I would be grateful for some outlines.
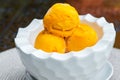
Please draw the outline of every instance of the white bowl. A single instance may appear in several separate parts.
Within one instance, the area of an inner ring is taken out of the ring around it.
[[[38,19],[34,19],[26,28],[19,28],[18,33],[15,39],[15,43],[20,54],[21,59],[28,72],[37,79],[40,80],[40,79],[43,80],[93,80],[93,77],[95,77],[106,63],[107,63],[107,60],[113,47],[114,42],[116,33],[115,32],[114,27],[112,23],[108,23],[104,18],[105,17],[98,18],[91,16],[93,15],[88,14],[86,15],[80,15],[80,19],[82,20],[86,20],[92,23],[94,22],[98,24],[102,29],[103,31],[103,35],[102,37],[94,46],[88,47],[80,51],[74,52],[76,51],[72,51],[66,54],[59,54],[55,52],[51,53],[53,54],[48,54],[48,53],[41,50],[38,50],[34,48],[34,42],[36,38],[40,31],[44,29],[42,20]]]

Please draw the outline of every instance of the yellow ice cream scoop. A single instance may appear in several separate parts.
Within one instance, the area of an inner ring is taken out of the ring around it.
[[[66,44],[63,38],[52,34],[47,33],[49,32],[43,31],[41,32],[40,32],[35,41],[35,45],[33,46],[37,49],[40,49],[47,52],[54,52],[65,53],[66,45]]]
[[[71,36],[67,39],[67,51],[78,51],[83,49],[87,47],[89,47],[93,45],[97,42],[98,39],[97,34],[96,32],[93,28],[86,24],[80,24],[75,30]]]
[[[74,30],[74,29],[80,22],[79,16],[78,13],[75,8],[66,3],[57,3],[53,5],[48,11],[45,15],[43,21],[43,22],[45,29],[46,29],[50,32],[59,36],[66,37],[70,36]]]

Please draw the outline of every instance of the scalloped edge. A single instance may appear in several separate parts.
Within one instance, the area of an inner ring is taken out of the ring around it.
[[[15,39],[15,43],[18,48],[23,52],[26,54],[30,54],[40,59],[45,59],[49,58],[49,57],[54,59],[57,60],[65,60],[69,59],[73,57],[82,58],[84,58],[89,55],[93,52],[96,51],[96,48],[99,48],[99,44],[104,43],[104,46],[108,45],[108,43],[112,43],[110,42],[114,41],[116,33],[115,34],[114,25],[112,24],[107,22],[104,17],[98,18],[95,17],[90,14],[85,14],[87,15],[83,15],[79,16],[81,20],[86,20],[91,22],[95,22],[100,26],[103,28],[104,35],[103,35],[102,39],[98,41],[95,45],[91,47],[87,47],[84,49],[80,51],[74,52],[76,51],[72,51],[65,54],[58,54],[57,52],[53,52],[50,54],[47,53],[47,52],[40,50],[35,49],[31,44],[30,45],[27,38],[26,45],[23,40],[24,45],[23,43],[22,45],[20,41],[20,44],[19,41],[22,37],[24,39],[22,32],[27,32],[26,36],[28,37],[31,31],[32,31],[38,28],[33,27],[35,26],[41,26],[44,27],[40,24],[43,24],[41,19],[36,19],[32,20],[32,22],[25,28],[20,28],[17,35]],[[111,36],[111,40],[109,40],[109,38],[107,36]],[[108,28],[108,26],[110,26],[113,28]],[[109,34],[112,32],[112,34],[110,35]],[[104,49],[104,47],[100,48],[103,49]],[[88,52],[91,51],[91,53]],[[39,28],[42,29],[41,27]],[[41,53],[42,55],[39,54]],[[30,29],[32,30],[29,30]],[[78,53],[80,54],[77,54]]]

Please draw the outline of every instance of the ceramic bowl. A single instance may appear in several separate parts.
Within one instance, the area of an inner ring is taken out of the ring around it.
[[[80,51],[74,52],[76,51],[72,51],[65,54],[59,54],[55,52],[52,52],[52,54],[48,54],[47,52],[40,50],[35,49],[34,46],[34,42],[36,38],[40,31],[42,31],[44,28],[42,19],[35,19],[25,28],[19,28],[17,35],[15,39],[15,43],[17,48],[19,52],[20,57],[27,71],[38,80],[93,80],[93,77],[95,77],[103,67],[105,65],[113,47],[116,33],[115,34],[114,26],[112,23],[108,23],[105,19],[104,17],[98,18],[91,16],[93,15],[87,14],[85,15],[80,15],[80,19],[83,20],[85,20],[91,23],[95,23],[99,25],[103,32],[103,34],[101,38],[94,46],[88,47]]]

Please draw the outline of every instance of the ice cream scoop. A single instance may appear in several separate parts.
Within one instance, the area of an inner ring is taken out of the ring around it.
[[[66,37],[70,36],[74,30],[74,29],[80,22],[79,16],[78,13],[75,8],[66,3],[57,3],[53,5],[48,11],[45,15],[43,21],[43,22],[45,29],[46,29],[50,32],[54,34],[59,36]]]
[[[65,53],[66,46],[65,42],[63,38],[52,34],[47,33],[49,32],[43,31],[41,32],[40,32],[35,41],[35,47],[36,49],[40,49],[47,52],[52,52]]]
[[[78,25],[78,26],[73,33],[67,40],[67,51],[78,51],[83,49],[87,47],[89,47],[95,44],[96,43],[98,39],[97,34],[93,28],[86,24],[82,24]]]

